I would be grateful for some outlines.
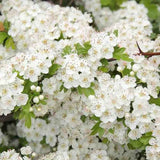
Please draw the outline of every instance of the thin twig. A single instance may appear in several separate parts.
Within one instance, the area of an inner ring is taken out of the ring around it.
[[[150,56],[155,56],[160,55],[160,52],[143,52],[140,47],[138,43],[139,42],[135,42],[137,43],[138,50],[139,48],[139,53],[135,54],[136,55],[142,55],[152,57]]]
[[[139,51],[140,52],[133,55],[141,55],[148,56],[148,58],[154,56],[160,55],[160,52],[143,52],[140,47],[137,41],[136,43]],[[108,60],[108,62],[116,61],[115,60],[117,59],[111,58],[106,60]]]
[[[106,60],[109,62],[111,62],[116,60],[117,59],[111,58]]]

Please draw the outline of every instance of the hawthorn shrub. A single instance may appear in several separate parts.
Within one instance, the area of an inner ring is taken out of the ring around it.
[[[146,160],[160,160],[160,34],[160,8],[159,0],[85,0],[65,1],[61,0],[57,1],[23,0],[2,0],[0,7],[1,14],[0,19],[0,136],[0,160]]]

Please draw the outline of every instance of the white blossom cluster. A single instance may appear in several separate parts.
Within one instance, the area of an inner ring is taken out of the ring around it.
[[[86,119],[85,123],[81,122],[81,117],[83,114],[83,105],[85,104],[80,104],[80,95],[73,95],[71,100],[67,99],[63,106],[57,108],[53,115],[50,116],[47,121],[39,118],[32,119],[32,125],[29,129],[24,126],[24,122],[20,121],[17,125],[18,136],[26,138],[32,148],[36,153],[40,154],[44,154],[56,150],[56,153],[62,153],[62,152],[67,154],[70,160],[82,159],[89,160],[110,160],[109,155],[112,157],[121,159],[122,160],[129,157],[134,160],[137,151],[130,151],[126,145],[125,148],[120,148],[121,145],[115,142],[117,138],[113,138],[114,142],[112,140],[108,147],[104,144],[100,142],[96,136],[90,136],[91,129],[94,124],[92,120]],[[125,128],[122,124],[118,123],[114,125],[117,127],[117,133],[122,132]],[[44,138],[45,136],[45,144],[40,143]],[[112,128],[112,125],[105,125],[109,127]],[[116,146],[121,149],[116,150]],[[50,157],[55,156],[51,154],[52,155],[47,155]],[[116,151],[116,154],[112,154]]]
[[[25,120],[19,120],[16,126],[17,136],[26,139],[29,146],[21,149],[21,153],[24,157],[12,150],[4,152],[0,155],[0,159],[19,160],[28,160],[32,158],[26,155],[33,154],[31,148],[38,156],[51,152],[55,152],[39,159],[58,160],[90,160],[135,160],[141,148],[130,150],[129,143],[138,140],[150,132],[152,137],[143,149],[146,149],[146,156],[148,160],[156,160],[160,159],[160,110],[158,105],[149,102],[151,98],[157,99],[159,95],[160,83],[160,56],[146,57],[142,55],[138,55],[139,51],[137,44],[138,43],[143,52],[149,52],[151,49],[154,52],[160,52],[160,36],[154,41],[149,38],[152,31],[152,27],[147,15],[147,10],[144,6],[133,1],[129,1],[122,4],[122,8],[117,11],[112,12],[107,8],[101,8],[100,0],[84,0],[85,8],[92,13],[100,30],[105,27],[104,31],[98,32],[91,27],[92,19],[88,13],[82,14],[79,10],[72,7],[62,7],[45,2],[26,0],[3,0],[0,6],[2,14],[0,21],[7,19],[10,23],[10,28],[8,33],[13,39],[16,45],[16,50],[8,49],[1,45],[0,56],[0,115],[7,115],[18,109],[22,112],[24,107],[30,105],[29,112],[34,114],[36,118],[32,118],[32,124],[30,128],[25,127]],[[125,56],[132,61],[114,60],[115,52],[115,48],[122,48],[125,47]],[[98,133],[91,135],[92,130],[95,128],[96,119],[102,132],[104,131],[103,135],[98,137]],[[102,72],[99,68],[104,65],[102,60],[108,60],[107,69],[107,73]],[[53,75],[50,73],[55,65],[59,67]],[[34,83],[27,89],[26,83]],[[3,136],[0,131],[0,144]],[[10,132],[13,127],[9,126]],[[87,96],[86,95],[80,92],[85,92]],[[106,138],[108,142],[104,142]],[[97,118],[93,120],[92,117]]]
[[[41,2],[35,5],[34,2],[26,0],[24,1],[21,0],[17,1],[7,0],[9,1],[3,1],[2,4],[1,10],[3,14],[8,21],[11,22],[11,27],[8,34],[13,37],[16,43],[17,47],[17,51],[16,55],[8,60],[8,57],[10,57],[10,52],[5,53],[6,56],[3,55],[3,49],[1,53],[4,60],[1,61],[0,66],[0,115],[4,114],[7,115],[13,110],[16,105],[20,106],[26,104],[28,99],[28,95],[22,93],[23,89],[24,89],[23,85],[24,81],[16,77],[19,71],[19,75],[24,77],[24,79],[28,79],[33,82],[38,81],[38,77],[42,74],[47,74],[48,70],[51,65],[51,61],[59,56],[64,46],[71,42],[73,39],[73,42],[78,41],[78,40],[83,41],[83,39],[88,39],[93,30],[87,23],[92,21],[88,14],[85,14],[83,17],[81,12],[73,8],[61,8],[57,6],[50,5],[49,3]],[[60,36],[62,31],[64,38],[69,37],[71,40],[62,40],[58,42],[57,40]],[[81,28],[81,35],[76,28]],[[18,71],[13,73],[14,70]]]
[[[27,156],[22,156],[13,149],[10,150],[6,151],[5,151],[1,153],[0,158],[2,160],[30,160],[32,159]],[[31,148],[28,146],[26,147],[22,147],[21,150],[22,150],[21,153],[22,155],[26,155],[31,154],[31,150],[30,152]]]

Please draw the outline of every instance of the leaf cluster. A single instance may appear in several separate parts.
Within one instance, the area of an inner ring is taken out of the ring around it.
[[[144,134],[143,133],[142,137],[141,137],[136,140],[132,140],[131,138],[128,144],[129,149],[137,149],[144,150],[146,147],[147,146],[149,145],[149,141],[153,136],[152,137],[152,132],[148,132]]]

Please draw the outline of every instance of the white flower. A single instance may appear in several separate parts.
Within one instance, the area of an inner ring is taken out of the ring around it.
[[[25,146],[27,147],[23,147],[19,150],[21,150],[21,154],[24,155],[28,155],[32,153],[32,150],[30,146]]]
[[[16,103],[14,99],[12,97],[8,96],[5,96],[1,98],[1,102],[3,105],[2,104],[3,109],[13,110],[16,105]]]
[[[117,118],[117,117],[116,113],[114,109],[108,109],[104,111],[101,117],[102,118],[100,118],[103,123],[112,122],[114,122]]]
[[[134,140],[135,140],[141,137],[141,133],[140,133],[139,129],[134,129],[130,131],[128,135],[129,137],[130,138]]]
[[[16,94],[18,95],[14,95],[14,99],[16,102],[17,106],[21,106],[26,104],[28,100],[28,95],[26,94]]]

